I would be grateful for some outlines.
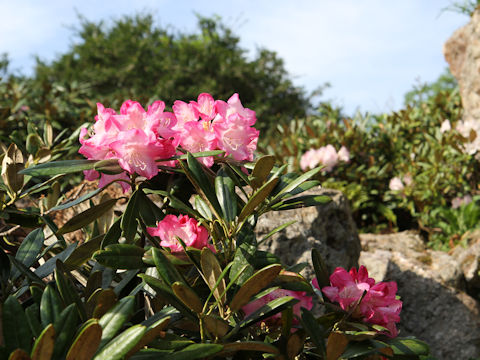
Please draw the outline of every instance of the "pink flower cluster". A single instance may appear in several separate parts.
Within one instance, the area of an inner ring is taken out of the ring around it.
[[[242,309],[246,316],[247,316],[260,308],[265,305],[274,300],[282,297],[289,296],[293,297],[300,301],[293,306],[293,312],[297,317],[301,317],[301,307],[311,310],[313,305],[312,298],[306,295],[306,292],[298,291],[294,291],[282,289],[277,289],[264,296],[245,305]],[[277,313],[266,320],[267,323],[273,324],[281,319],[281,313]],[[298,324],[298,320],[294,318],[293,322]]]
[[[337,152],[333,146],[329,144],[318,149],[311,149],[302,155],[300,162],[300,166],[302,170],[313,169],[319,164],[324,165],[324,170],[329,172],[337,165],[339,161],[349,162],[350,158],[350,154],[348,150],[345,146],[342,146],[338,152]]]
[[[208,241],[209,235],[206,228],[198,224],[197,220],[186,215],[180,215],[177,217],[174,215],[166,215],[165,218],[157,223],[157,227],[148,227],[147,230],[150,235],[160,237],[161,241],[159,245],[169,248],[172,253],[176,253],[183,252],[183,248],[176,237],[179,237],[184,242],[186,246],[201,249],[207,246],[208,248]]]
[[[374,278],[369,278],[367,270],[364,266],[360,266],[358,273],[355,267],[348,272],[342,268],[338,267],[330,277],[330,282],[331,286],[324,287],[322,291],[331,301],[338,302],[343,310],[348,311],[356,306],[352,316],[369,323],[381,325],[389,330],[389,336],[394,337],[398,334],[395,323],[400,321],[400,313],[402,306],[402,302],[396,299],[397,285],[395,282],[380,282],[376,284]],[[312,282],[315,287],[319,288],[317,280],[315,278]],[[358,301],[362,296],[365,291],[366,293],[361,302],[357,305]]]
[[[138,102],[128,100],[122,104],[119,115],[112,109],[106,108],[101,104],[97,103],[98,113],[93,129],[90,133],[84,127],[80,134],[81,147],[79,152],[89,159],[97,160],[118,159],[119,165],[126,172],[116,175],[101,174],[100,185],[101,186],[115,179],[129,180],[127,174],[135,173],[150,179],[158,173],[157,160],[170,158],[177,153],[177,145],[190,152],[217,150],[225,151],[226,156],[231,155],[236,161],[247,160],[251,161],[257,144],[259,131],[252,127],[256,121],[255,112],[242,106],[238,94],[234,94],[228,101],[214,100],[210,94],[201,93],[197,100],[187,103],[178,100],[173,103],[173,112],[166,112],[164,101],[156,101],[145,110]],[[98,172],[91,170],[85,173],[87,180],[93,180],[99,177]],[[206,166],[213,166],[213,157],[204,157],[199,160]],[[173,162],[163,163],[174,167]],[[124,191],[129,185],[124,184]]]
[[[456,198],[452,199],[451,204],[452,209],[456,209],[462,206],[463,206],[467,205],[473,201],[473,199],[471,195],[468,194],[463,197],[454,197]]]

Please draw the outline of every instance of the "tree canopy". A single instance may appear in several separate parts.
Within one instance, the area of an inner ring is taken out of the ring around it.
[[[170,104],[181,95],[186,100],[193,100],[200,92],[210,92],[215,98],[228,99],[233,93],[238,92],[244,105],[256,111],[258,119],[257,128],[264,131],[272,125],[299,116],[304,116],[310,105],[303,89],[293,85],[282,59],[274,52],[261,48],[251,59],[245,49],[240,46],[240,39],[218,18],[198,17],[198,33],[185,33],[158,26],[152,15],[137,15],[120,18],[108,25],[104,22],[92,22],[80,17],[80,26],[74,31],[77,38],[68,51],[49,64],[37,58],[34,80],[38,83],[80,84],[83,88],[88,87],[93,100],[103,102],[109,107],[116,108],[124,99],[131,98],[146,104],[158,99]]]

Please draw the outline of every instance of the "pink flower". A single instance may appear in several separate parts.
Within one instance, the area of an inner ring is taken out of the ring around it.
[[[472,202],[473,199],[472,199],[471,195],[466,194],[463,198],[457,197],[453,199],[452,198],[451,205],[452,209],[455,209],[468,204]]]
[[[192,121],[184,124],[180,145],[191,153],[213,150],[217,149],[217,145],[215,133],[211,130],[209,128],[208,122],[202,121]],[[212,167],[214,160],[212,156],[199,158],[198,160],[208,167]]]
[[[253,154],[256,148],[259,134],[259,131],[254,128],[249,126],[249,120],[237,113],[233,113],[226,118],[218,117],[213,121],[213,126],[217,140],[218,148],[225,151],[227,155],[231,155],[236,161],[246,160],[250,161],[253,160]]]
[[[260,298],[249,303],[242,308],[242,309],[246,316],[252,313],[268,303],[278,298],[289,296],[294,297],[300,301],[293,306],[293,312],[297,317],[301,317],[301,307],[311,310],[313,305],[312,298],[306,295],[306,292],[298,291],[294,291],[282,289],[277,289]],[[281,319],[281,313],[278,313],[265,320],[267,322],[274,323]],[[293,322],[298,324],[298,320],[294,318]]]
[[[389,189],[393,191],[401,191],[404,189],[404,185],[399,177],[395,177],[391,179],[389,183]]]
[[[178,237],[183,240],[186,246],[201,249],[204,247],[208,246],[208,239],[209,235],[206,228],[198,224],[197,220],[186,215],[180,215],[177,217],[173,215],[166,215],[164,219],[158,222],[157,227],[148,227],[147,230],[150,235],[160,237],[161,241],[160,246],[167,247],[174,253],[183,252],[183,248],[176,238]]]
[[[316,167],[319,163],[320,159],[317,155],[317,150],[313,149],[309,150],[303,154],[300,160],[300,166],[303,171],[305,171],[308,169],[312,169]]]
[[[451,130],[451,125],[448,119],[447,119],[443,121],[441,125],[440,132],[442,133],[447,132]]]
[[[339,160],[338,155],[335,149],[332,145],[329,144],[328,146],[322,147],[318,150],[318,155],[320,160],[321,161],[319,162],[325,166],[324,170],[327,172],[333,171],[333,167],[335,167]]]
[[[338,267],[330,277],[330,282],[331,286],[323,287],[322,292],[333,302],[337,302],[343,310],[349,311],[356,306],[352,316],[366,322],[381,325],[389,330],[389,336],[394,337],[398,334],[395,323],[400,322],[400,313],[402,306],[402,302],[396,299],[397,285],[395,282],[382,282],[375,284],[374,279],[368,277],[367,269],[362,265],[357,272],[356,268],[352,268],[349,272],[342,268]],[[318,288],[318,283],[315,278],[313,285]],[[359,305],[358,302],[365,292],[365,295]]]
[[[348,150],[345,146],[342,146],[338,152],[338,158],[340,161],[347,162],[347,164],[350,160],[350,154]]]
[[[176,129],[181,130],[186,122],[194,121],[198,121],[198,117],[199,115],[197,110],[192,104],[188,104],[182,101],[177,100],[172,107],[174,113],[177,121]]]
[[[207,121],[213,120],[216,115],[215,101],[211,95],[207,93],[201,93],[198,97],[198,102],[191,101],[190,103],[202,119],[202,120]]]

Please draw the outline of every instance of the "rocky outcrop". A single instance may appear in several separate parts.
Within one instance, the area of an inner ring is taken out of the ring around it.
[[[356,265],[360,252],[360,243],[347,199],[340,191],[325,189],[320,189],[310,193],[326,195],[332,198],[332,202],[319,206],[315,206],[298,209],[267,213],[259,218],[256,229],[257,238],[260,240],[273,229],[292,220],[296,222],[271,237],[261,245],[261,249],[269,251],[278,256],[285,265],[292,265],[303,262],[311,264],[311,248],[317,248],[325,258],[327,264],[332,271],[338,266],[349,268]],[[302,273],[310,280],[313,276],[313,269],[310,264]]]
[[[465,288],[464,275],[460,264],[456,261],[455,257],[443,252],[427,250],[421,238],[412,231],[387,235],[365,234],[360,235],[362,247],[359,264],[364,265],[368,268],[370,275],[378,281],[396,281],[398,285],[398,292],[403,302],[403,306],[399,327],[401,336],[412,335],[429,343],[433,354],[440,359],[465,359],[477,357],[480,353],[480,307],[477,301],[461,290]]]
[[[449,63],[451,72],[458,82],[464,110],[464,119],[474,119],[480,122],[480,25],[480,11],[476,10],[473,14],[469,23],[456,31],[444,45],[443,51],[446,61]]]
[[[466,287],[469,293],[474,294],[480,299],[480,230],[478,229],[464,235],[461,243],[454,248],[452,252],[452,256],[459,265],[463,273],[466,283]]]

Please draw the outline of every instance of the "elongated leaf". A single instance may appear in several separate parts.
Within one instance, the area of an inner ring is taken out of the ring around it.
[[[21,263],[27,268],[31,266],[39,255],[43,246],[44,240],[44,234],[42,229],[38,228],[29,233],[22,242],[15,255],[15,259]],[[14,268],[12,272],[12,279],[16,279],[20,274],[20,270]]]
[[[60,358],[64,358],[68,349],[68,345],[70,344],[74,337],[77,326],[78,317],[78,313],[75,304],[69,304],[60,314],[60,315],[53,325],[56,333],[55,343],[52,358],[55,359]]]
[[[57,232],[58,235],[60,235],[74,231],[82,228],[97,219],[113,207],[118,199],[112,199],[107,201],[103,202],[84,211],[76,215],[65,223]]]
[[[332,331],[328,338],[326,350],[327,360],[337,360],[344,351],[347,346],[349,341],[345,335],[339,332]]]
[[[146,326],[139,325],[135,325],[124,331],[124,332],[117,336],[107,344],[103,348],[92,360],[119,360],[124,359],[126,354],[135,347],[138,342],[142,339],[147,330]]]
[[[223,346],[219,344],[194,344],[188,346],[180,351],[170,354],[165,355],[162,360],[191,360],[205,358],[213,355],[219,352],[223,349]]]
[[[211,211],[208,205],[199,195],[195,195],[194,198],[195,203],[195,207],[200,215],[198,218],[204,217],[204,218],[209,220],[213,220],[212,212]]]
[[[50,209],[49,212],[57,211],[66,209],[72,207],[92,198],[104,190],[107,187],[103,187],[96,190],[83,195],[74,200],[63,203]]]
[[[279,202],[272,206],[272,210],[287,210],[306,207],[323,205],[331,201],[330,197],[322,195],[304,195],[306,196],[301,196]]]
[[[272,155],[265,155],[257,160],[250,176],[251,180],[251,186],[255,189],[263,185],[274,166],[275,162],[275,157]]]
[[[48,285],[45,289],[41,300],[40,309],[41,323],[44,328],[49,324],[53,324],[58,318],[62,310],[62,306],[61,301],[57,293],[52,286]]]
[[[143,274],[137,275],[147,284],[152,287],[155,291],[173,306],[177,309],[183,314],[193,320],[197,320],[197,318],[190,309],[181,302],[174,294],[170,286],[167,286],[160,280],[151,276]]]
[[[119,302],[104,315],[102,317],[99,321],[99,325],[103,328],[99,349],[101,349],[115,336],[125,323],[132,314],[134,310],[135,299],[132,295],[119,300]]]
[[[166,317],[154,322],[152,325],[147,327],[147,331],[136,345],[127,353],[126,357],[127,359],[153,341],[153,340],[161,335],[163,330],[165,329],[170,321],[171,317]],[[141,325],[146,326],[144,321]]]
[[[79,315],[82,321],[85,321],[87,318],[86,312],[84,304],[80,298],[74,285],[74,281],[71,275],[60,260],[57,260],[56,264],[57,264],[56,268],[54,272],[57,288],[63,301],[64,305],[75,304]]]
[[[160,190],[147,189],[143,189],[144,194],[155,194],[163,196],[169,198],[169,206],[180,211],[181,213],[190,215],[196,218],[200,218],[202,217],[199,212],[193,209],[190,205],[185,203],[176,197],[172,194],[166,191]]]
[[[144,253],[144,249],[135,245],[129,244],[115,244],[111,245],[108,245],[105,250],[100,250],[94,253],[93,258],[101,264],[108,267],[116,269],[138,269],[146,267],[142,259]]]
[[[241,342],[237,342],[224,344],[224,348],[222,352],[216,355],[220,357],[228,355],[235,353],[239,351],[256,351],[264,353],[278,354],[279,350],[274,346],[270,344],[258,341],[243,341]]]
[[[140,191],[137,196],[138,196],[138,207],[141,219],[142,219],[146,226],[156,227],[156,223],[164,218],[164,213],[143,193],[145,192]]]
[[[76,248],[64,263],[65,267],[69,270],[73,270],[78,268],[91,258],[94,252],[100,249],[102,242],[104,238],[103,234],[96,237],[85,242]]]
[[[192,176],[194,183],[194,187],[196,184],[201,195],[203,194],[205,198],[211,204],[213,212],[219,215],[221,212],[221,208],[215,193],[214,188],[212,184],[206,174],[201,164],[188,152],[187,157],[188,168],[191,178]],[[189,175],[187,173],[187,178]]]
[[[301,308],[301,320],[303,327],[310,337],[310,340],[315,344],[316,348],[315,352],[316,352],[320,355],[324,355],[326,351],[324,342],[324,338],[325,331],[323,327],[316,321],[312,313],[308,310],[304,308]]]
[[[102,290],[98,289],[99,291],[93,296],[88,300],[87,304],[90,308],[90,305],[94,306],[92,313],[92,318],[100,318],[108,312],[115,305],[117,301],[117,297],[115,291],[112,289],[106,289]]]
[[[225,293],[222,297],[221,294],[225,292],[226,285],[225,281],[223,277],[221,278],[222,274],[222,270],[220,265],[216,257],[210,249],[204,248],[201,253],[201,268],[204,276],[207,282],[208,287],[213,291],[213,295],[221,304],[225,304],[226,299]]]
[[[196,293],[182,282],[176,282],[172,284],[172,289],[175,295],[188,307],[198,314],[202,313],[202,307],[203,309],[202,303],[200,299]]]
[[[194,157],[195,158],[205,157],[212,156],[220,155],[225,153],[225,151],[221,150],[211,150],[209,151],[205,151],[193,153],[190,153],[190,155]],[[187,159],[189,154],[184,154],[185,155],[180,155],[174,156],[170,159],[179,159],[183,160]]]
[[[49,324],[42,332],[35,342],[32,352],[32,360],[49,360],[52,355],[54,350],[55,336],[55,330],[53,324]]]
[[[38,337],[42,331],[42,327],[39,321],[40,317],[40,309],[38,304],[35,303],[26,308],[25,313],[29,326],[34,337]]]
[[[75,339],[66,356],[66,360],[91,360],[96,352],[98,348],[101,341],[102,332],[102,328],[96,319],[92,319],[89,323],[86,324]]]
[[[246,281],[240,288],[233,298],[230,304],[230,308],[234,311],[237,311],[246,304],[248,303],[251,297],[259,292],[273,281],[279,274],[282,267],[280,264],[274,264],[266,267],[262,269],[257,272]]]
[[[247,316],[247,317],[238,324],[237,327],[244,328],[254,324],[262,320],[270,317],[297,303],[298,300],[290,296],[278,298],[273,300],[268,303]]]
[[[32,334],[27,321],[27,318],[19,302],[14,296],[10,295],[3,304],[2,320],[4,343],[8,352],[10,352],[18,348],[30,353]]]
[[[246,218],[253,213],[253,212],[268,196],[276,185],[279,180],[278,178],[272,178],[267,182],[255,192],[253,196],[249,199],[244,207],[240,213],[238,217],[238,222],[242,222]]]
[[[11,268],[11,264],[9,258],[4,249],[0,247],[0,281],[2,284],[6,284],[10,276]]]
[[[395,355],[418,355],[416,356],[425,355],[429,355],[430,351],[428,344],[422,341],[417,339],[405,338],[397,338],[391,340],[388,342],[392,349]]]
[[[187,284],[183,278],[175,267],[168,259],[161,250],[153,247],[152,251],[154,262],[158,272],[163,281],[170,286],[175,282],[181,282]]]
[[[105,235],[103,240],[102,241],[101,245],[101,249],[103,249],[109,245],[116,244],[121,236],[121,222],[122,218],[120,217],[115,221]]]
[[[136,190],[132,195],[128,202],[126,209],[122,217],[121,224],[122,233],[125,238],[129,243],[133,243],[137,230],[137,219],[139,216],[138,200],[139,196],[138,197],[139,190]]]
[[[314,248],[313,248],[311,253],[312,261],[314,269],[318,284],[320,288],[321,289],[326,286],[330,286],[329,273],[328,269],[325,262],[318,249]]]
[[[28,353],[21,349],[17,349],[13,352],[12,352],[9,357],[7,352],[4,357],[6,360],[7,356],[8,356],[8,360],[31,360],[31,358]],[[4,354],[0,351],[0,355],[2,355]],[[1,348],[0,349],[1,350],[2,350]]]
[[[234,220],[237,214],[237,196],[235,192],[235,185],[233,181],[227,174],[223,168],[217,173],[215,180],[215,190],[217,198],[220,204],[221,209],[226,221],[229,222]]]
[[[237,248],[235,253],[232,267],[229,276],[230,280],[237,275],[244,266],[247,266],[246,270],[237,278],[236,283],[240,285],[253,274],[254,270],[255,256],[257,247],[256,238],[254,231],[254,223],[245,222],[240,232],[236,238]]]
[[[94,164],[98,161],[94,160],[87,160],[74,160],[54,161],[29,167],[25,169],[19,173],[32,176],[50,176],[60,174],[64,174],[78,172],[85,170],[89,170],[94,168]]]
[[[295,220],[291,220],[293,221],[290,221],[277,227],[271,231],[261,239],[258,243],[259,244],[263,243],[265,241],[276,233],[291,225],[297,221]]]
[[[35,270],[34,274],[40,278],[43,278],[50,274],[54,271],[56,265],[56,261],[59,260],[63,262],[68,258],[75,249],[77,245],[77,243],[72,243],[64,250],[55,256],[51,258]]]
[[[311,170],[305,173],[291,181],[286,184],[277,194],[272,200],[273,203],[280,200],[283,196],[287,194],[306,181],[321,171],[321,170],[320,166],[316,168]]]

